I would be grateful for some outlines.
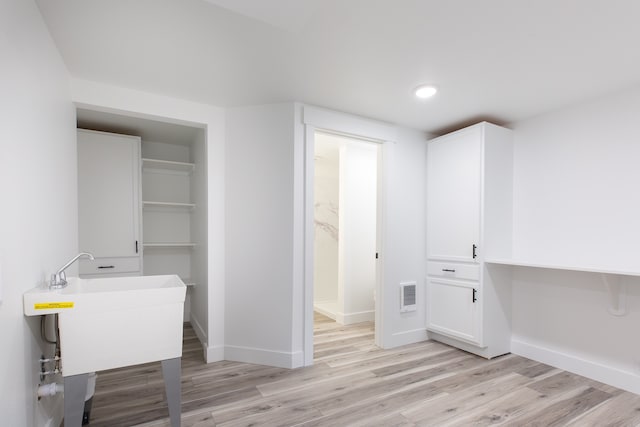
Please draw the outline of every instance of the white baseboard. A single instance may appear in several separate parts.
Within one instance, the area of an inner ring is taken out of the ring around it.
[[[334,311],[326,309],[320,304],[314,304],[314,311],[315,311],[321,314],[334,320],[336,320],[336,314]]]
[[[337,307],[337,305],[331,301],[321,301],[323,302],[314,303],[314,311],[315,311],[334,320],[338,323],[344,325],[350,325],[352,324],[375,320],[375,311],[371,310],[359,312],[345,313],[332,309],[332,307]]]
[[[294,369],[303,365],[304,359],[302,352],[283,352],[246,347],[236,346],[225,346],[224,351],[224,359],[226,360],[270,366]]]
[[[192,314],[190,317],[190,323],[203,348],[204,357],[207,363],[210,363],[224,360],[224,348],[221,346],[209,346],[206,332],[202,326]]]
[[[511,353],[543,363],[608,384],[612,386],[638,394],[640,394],[640,376],[635,373],[611,367],[598,362],[587,360],[576,356],[522,341],[516,339],[511,341]]]
[[[373,309],[369,311],[365,311],[352,313],[336,313],[336,322],[344,325],[348,325],[375,320],[375,313]]]
[[[211,346],[205,348],[205,357],[206,363],[210,363],[215,362],[222,361],[224,360],[225,352],[224,346]]]
[[[195,333],[202,345],[205,347],[207,346],[207,335],[204,329],[194,316],[191,316],[189,321],[194,330]]]
[[[383,340],[384,348],[392,348],[415,343],[425,341],[428,339],[427,332],[425,328],[421,328],[419,329],[405,331],[394,333],[390,336],[388,340]]]

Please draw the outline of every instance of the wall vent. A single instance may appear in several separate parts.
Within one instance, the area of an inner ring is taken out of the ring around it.
[[[416,296],[417,282],[405,282],[400,284],[400,312],[405,312],[416,311]]]

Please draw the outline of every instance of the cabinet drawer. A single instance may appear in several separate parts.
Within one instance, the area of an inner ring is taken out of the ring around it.
[[[79,273],[82,275],[109,274],[118,273],[131,273],[140,271],[140,257],[117,257],[115,258],[97,258],[93,260],[84,259],[80,260]]]
[[[432,261],[428,263],[428,267],[427,271],[429,276],[443,277],[445,278],[473,280],[478,281],[480,278],[480,269],[479,265],[461,264],[460,263],[448,262]]]

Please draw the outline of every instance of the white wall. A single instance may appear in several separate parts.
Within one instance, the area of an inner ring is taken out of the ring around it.
[[[425,278],[426,272],[426,135],[420,132],[404,128],[397,128],[397,143],[385,144],[383,149],[384,213],[384,252],[382,256],[384,281],[383,310],[384,320],[383,343],[386,348],[427,340],[426,327]],[[417,281],[417,310],[413,312],[400,313],[400,283]]]
[[[514,257],[523,260],[639,271],[640,201],[638,186],[640,179],[640,129],[637,124],[640,107],[640,88],[514,124]],[[640,279],[628,279],[628,315],[616,318],[607,312],[608,297],[599,275],[555,270],[516,268],[514,272],[513,295],[513,351],[627,388],[640,394],[640,341],[635,339],[640,318]]]
[[[34,3],[23,0],[8,0],[0,3],[0,50],[2,57],[0,73],[0,192],[2,199],[0,214],[0,264],[1,268],[0,339],[2,350],[0,354],[0,412],[3,425],[20,426],[44,425],[55,414],[60,422],[60,405],[54,406],[49,399],[36,404],[35,391],[38,381],[40,349],[39,319],[23,317],[22,295],[25,290],[46,283],[51,273],[77,252],[77,185],[75,113],[70,94],[68,73]],[[47,354],[52,354],[51,346],[46,347]],[[75,265],[70,272],[77,272]]]
[[[294,225],[294,104],[287,103],[243,108],[232,108],[227,111],[226,190],[226,216],[227,220],[226,245],[226,338],[225,359],[290,367],[299,366],[301,357],[300,347],[296,350],[292,341],[293,320],[294,254],[293,239]]]
[[[344,294],[341,324],[351,324],[374,319],[374,292],[376,285],[376,261],[375,254],[377,250],[377,164],[378,144],[355,141],[344,138],[340,153],[339,252],[339,289]]]
[[[208,258],[209,247],[207,240],[209,235],[208,231],[209,205],[207,198],[207,178],[209,174],[207,158],[207,144],[204,132],[199,132],[191,148],[191,161],[196,164],[191,181],[191,193],[192,201],[196,204],[196,208],[191,214],[191,237],[196,244],[191,253],[191,279],[196,285],[189,290],[191,315],[190,320],[192,324],[207,325],[207,319],[214,315],[209,313],[209,290],[207,284],[207,278],[212,270],[215,271],[216,265],[208,265]],[[211,360],[220,359],[219,355]]]
[[[640,109],[640,89],[607,98],[513,124],[515,139],[514,166],[514,258],[571,264],[602,266],[613,269],[638,270],[640,225],[640,198],[638,194],[640,147],[640,128],[637,123]]]
[[[225,248],[224,244],[225,226],[224,196],[225,186],[225,138],[224,134],[225,118],[224,110],[217,107],[110,85],[78,79],[72,79],[72,97],[77,107],[192,126],[205,128],[207,163],[207,201],[208,205],[207,256],[208,269],[207,302],[208,310],[206,314],[198,312],[192,318],[192,325],[205,347],[207,362],[222,360],[224,356],[225,276]],[[197,323],[206,318],[206,324]]]

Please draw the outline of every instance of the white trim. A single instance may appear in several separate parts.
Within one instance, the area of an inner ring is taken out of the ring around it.
[[[329,310],[324,308],[322,304],[314,304],[314,311],[319,313],[333,320],[342,325],[348,325],[365,322],[371,322],[375,321],[375,310],[370,310],[358,312],[347,313],[336,311]]]
[[[428,336],[427,331],[423,328],[417,329],[395,333],[393,333],[387,343],[389,346],[384,348],[392,348],[425,341],[428,340]]]
[[[305,105],[303,109],[303,122],[305,125],[330,132],[337,132],[358,137],[363,137],[367,139],[374,139],[380,141],[397,141],[397,131],[395,127],[389,124],[352,115],[311,106]]]
[[[225,346],[224,350],[225,360],[279,367],[292,369],[302,366],[303,362],[303,352],[284,352],[237,346]]]
[[[304,279],[303,318],[304,323],[303,334],[304,366],[309,366],[313,365],[314,312],[314,292],[313,288],[314,272],[314,235],[315,231],[314,224],[314,161],[315,133],[316,129],[310,125],[306,125],[304,131],[304,220],[304,244],[303,248],[304,254],[304,271],[303,275]]]
[[[207,342],[207,335],[204,330],[204,329],[194,316],[190,316],[189,321],[192,327],[202,346],[205,359],[206,363],[210,363],[219,361],[224,360],[224,348],[220,346],[209,346]]]
[[[503,354],[490,354],[488,347],[480,347],[476,345],[457,339],[442,334],[435,331],[429,330],[428,335],[430,339],[446,344],[450,346],[455,347],[473,354],[489,359],[496,357]]]
[[[567,354],[560,351],[543,347],[535,344],[529,343],[516,339],[512,339],[511,344],[511,353],[553,366],[557,368],[590,378],[633,393],[640,394],[640,374],[611,367],[595,361],[584,359],[575,355]]]
[[[357,312],[351,313],[336,313],[336,319],[337,323],[344,325],[348,325],[370,321],[375,321],[375,311],[373,310],[368,311]]]
[[[315,132],[319,130],[341,133],[359,138],[365,138],[378,141],[377,194],[377,250],[379,257],[376,263],[376,296],[374,312],[375,344],[385,349],[383,306],[382,297],[384,293],[384,235],[386,228],[386,219],[385,212],[386,194],[385,167],[388,163],[386,153],[389,145],[396,137],[396,129],[386,124],[315,107],[303,106],[304,138],[304,261],[303,335],[304,366],[311,366],[313,362],[313,311],[314,233],[314,160]],[[336,317],[337,321],[346,320]]]
[[[314,312],[317,312],[335,321],[337,313],[334,311],[323,308],[322,303],[316,304],[314,301],[313,308]]]
[[[385,235],[387,228],[387,222],[386,207],[388,190],[387,185],[387,166],[390,162],[389,149],[390,143],[386,142],[379,145],[377,156],[377,195],[376,248],[378,256],[376,260],[376,273],[374,311],[374,341],[375,345],[381,348],[389,348],[387,335],[390,330],[391,321],[385,322],[386,315],[384,302],[385,290],[385,265],[386,261],[385,240]]]
[[[206,363],[211,363],[225,360],[225,348],[222,346],[212,346],[205,348],[205,357]]]

